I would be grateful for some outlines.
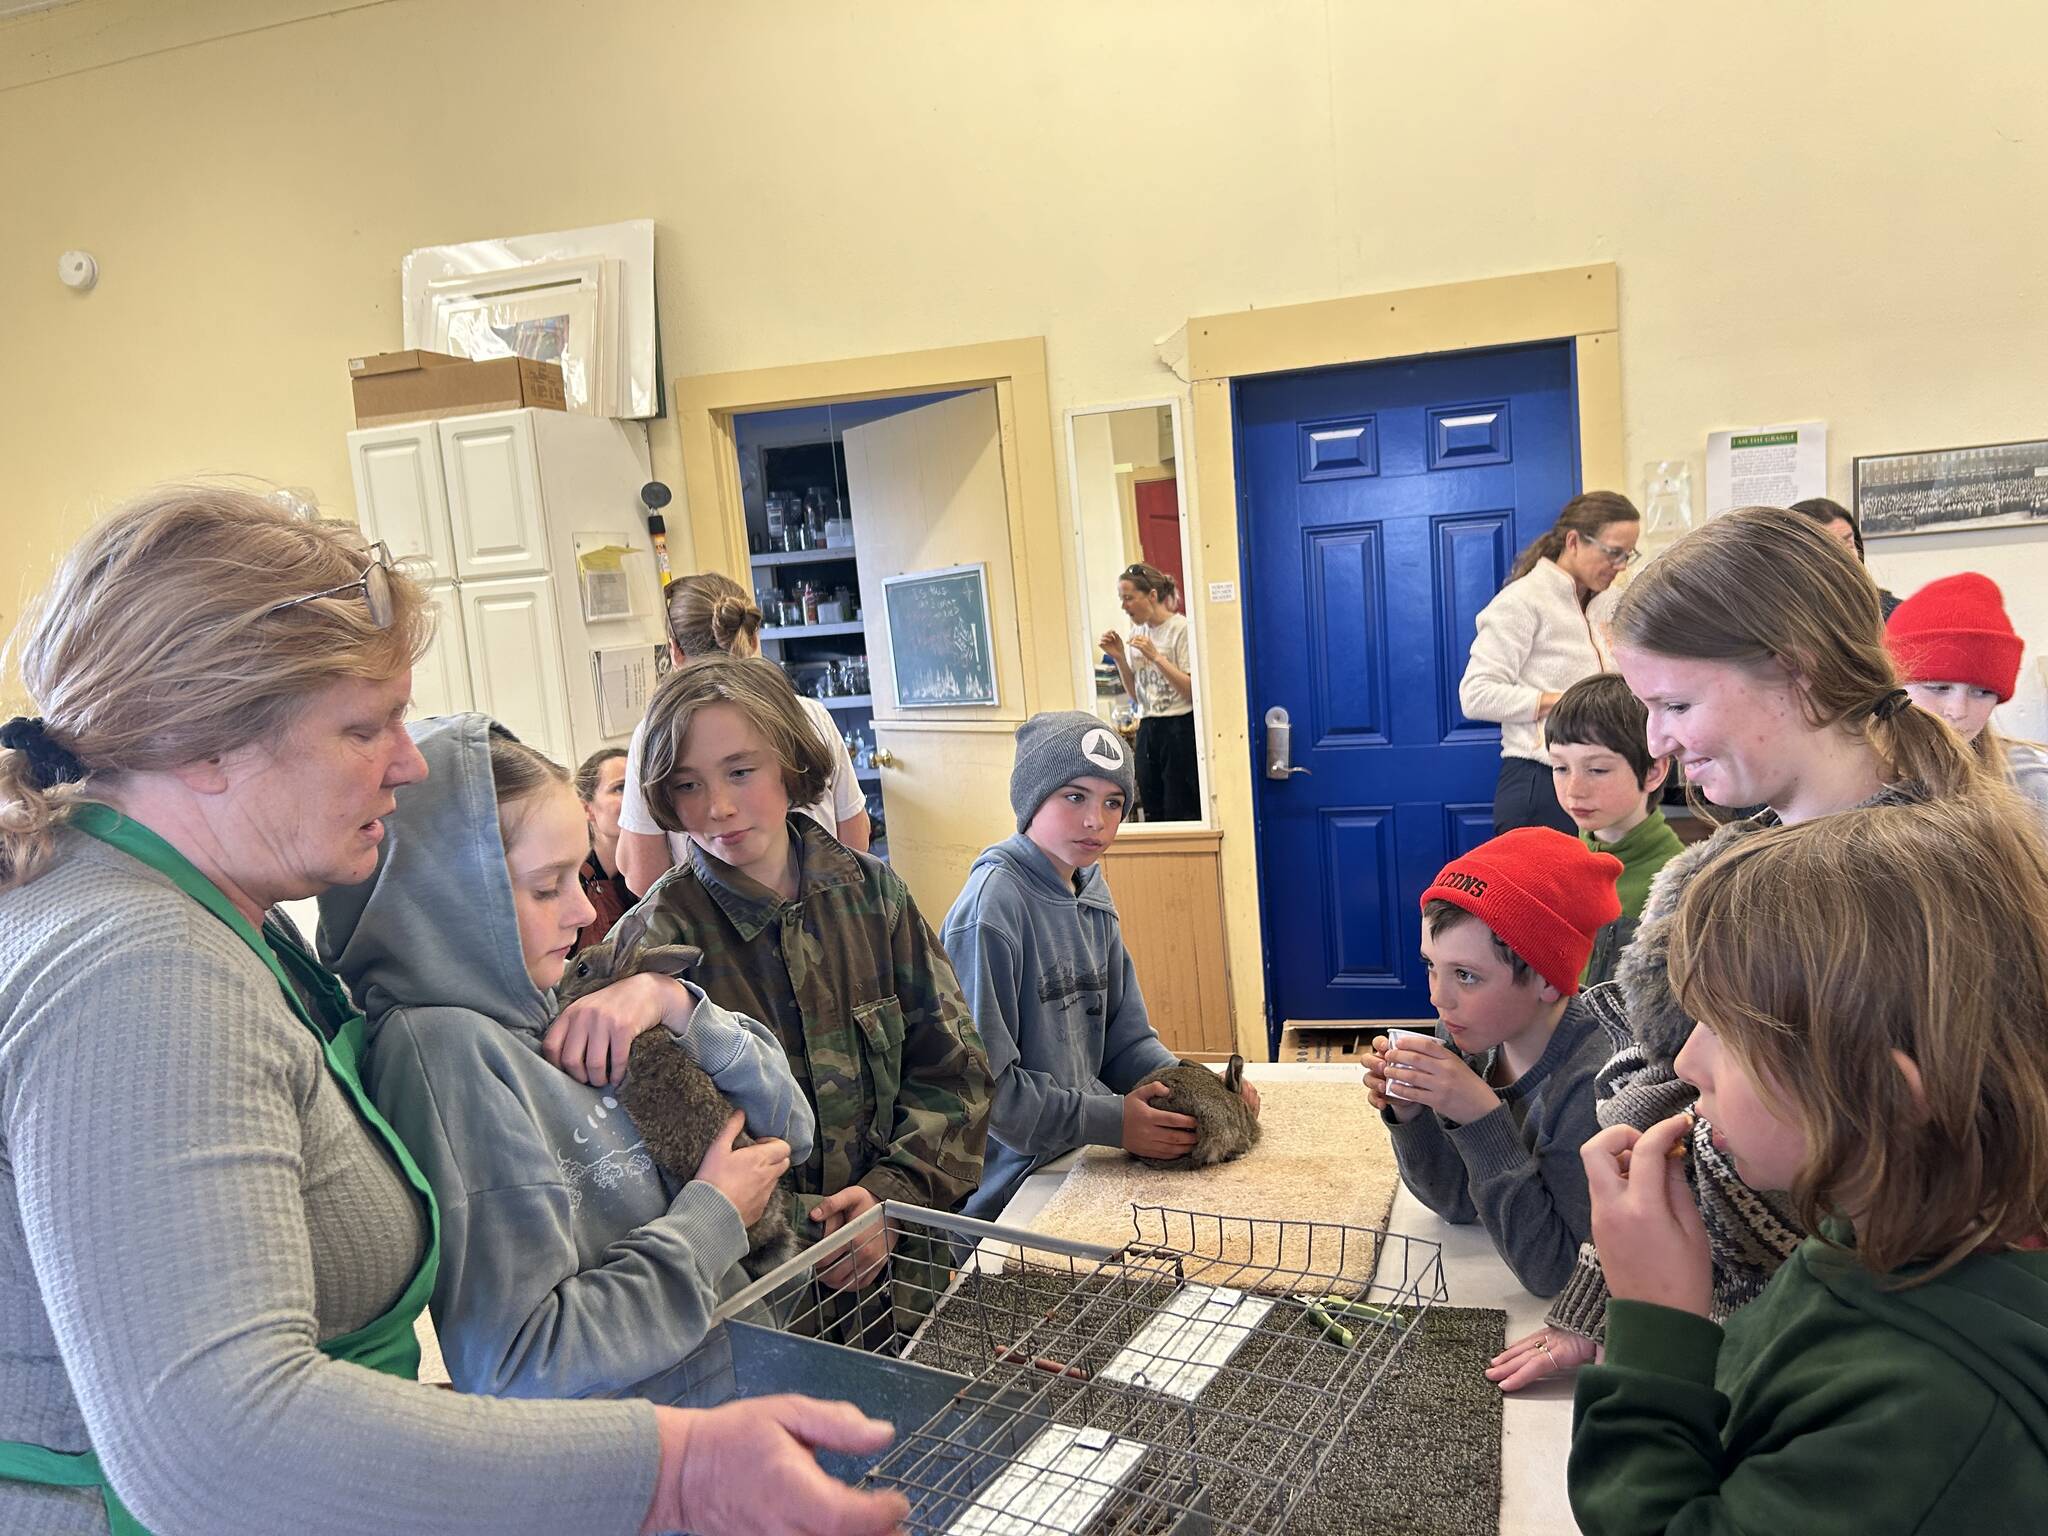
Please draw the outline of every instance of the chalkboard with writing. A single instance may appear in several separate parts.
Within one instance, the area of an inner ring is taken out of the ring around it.
[[[899,708],[922,708],[995,705],[998,700],[987,592],[986,565],[974,564],[884,578],[883,584],[896,703]]]

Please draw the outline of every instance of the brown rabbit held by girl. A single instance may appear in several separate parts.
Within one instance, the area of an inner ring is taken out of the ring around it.
[[[1169,1096],[1152,1102],[1156,1110],[1192,1116],[1197,1122],[1195,1146],[1185,1155],[1170,1159],[1139,1158],[1150,1167],[1172,1170],[1200,1168],[1236,1159],[1248,1151],[1261,1137],[1259,1121],[1240,1093],[1245,1066],[1242,1056],[1233,1055],[1221,1077],[1203,1064],[1184,1061],[1152,1073],[1137,1086],[1163,1081],[1173,1089]]]
[[[616,1092],[658,1168],[680,1185],[693,1179],[707,1152],[737,1110],[668,1030],[657,1026],[638,1035],[630,1048],[626,1077]],[[646,923],[628,912],[608,940],[579,950],[570,960],[555,993],[562,1006],[619,979],[646,971],[681,978],[702,959],[702,950],[686,945],[643,946],[639,941]],[[747,1231],[750,1248],[741,1265],[756,1279],[794,1255],[800,1246],[790,1224],[787,1201],[779,1191]],[[744,1148],[756,1139],[742,1131],[733,1142]]]

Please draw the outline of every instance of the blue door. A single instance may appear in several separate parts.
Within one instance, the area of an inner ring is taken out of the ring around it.
[[[1569,341],[1243,380],[1235,388],[1252,748],[1270,1032],[1286,1020],[1431,1018],[1419,954],[1419,894],[1448,858],[1488,838],[1499,748],[1498,726],[1465,719],[1456,698],[1479,611],[1502,586],[1516,552],[1548,528],[1579,484],[1573,344]],[[1296,773],[1281,781],[1266,776],[1265,717],[1275,705],[1288,712]]]

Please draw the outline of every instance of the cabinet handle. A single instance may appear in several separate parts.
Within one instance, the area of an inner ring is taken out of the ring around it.
[[[888,768],[896,766],[896,757],[890,749],[884,747],[875,749],[872,755],[872,762],[879,768]]]

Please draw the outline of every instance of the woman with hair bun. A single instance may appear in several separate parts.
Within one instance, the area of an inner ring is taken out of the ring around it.
[[[0,1199],[11,1218],[0,1231],[0,1531],[345,1536],[367,1531],[508,1532],[891,1530],[908,1511],[902,1498],[849,1490],[817,1467],[811,1446],[875,1450],[890,1436],[850,1406],[786,1397],[693,1412],[633,1401],[506,1401],[423,1389],[413,1328],[440,1269],[441,1212],[418,1166],[362,1089],[362,1018],[276,905],[365,880],[376,868],[396,790],[427,775],[403,720],[432,613],[423,590],[348,527],[305,522],[248,491],[183,485],[157,491],[101,520],[65,558],[13,641],[21,681],[41,713],[0,726]]]
[[[748,658],[760,655],[759,632],[764,619],[758,606],[739,584],[721,573],[705,572],[677,578],[668,588],[666,602],[671,660],[677,668],[714,654]],[[631,891],[640,896],[669,868],[688,861],[689,834],[664,832],[651,817],[641,792],[646,730],[644,719],[632,736],[626,766],[618,851],[620,868]],[[816,699],[799,695],[799,703],[834,765],[829,782],[819,800],[797,807],[848,847],[864,853],[870,845],[870,824],[865,801],[838,726],[825,706]]]
[[[1459,692],[1460,707],[1468,718],[1500,723],[1502,760],[1494,799],[1493,828],[1496,835],[1520,826],[1546,826],[1576,836],[1576,826],[1558,803],[1540,723],[1573,682],[1612,668],[1604,643],[1587,614],[1588,607],[1636,557],[1641,517],[1627,497],[1612,491],[1590,491],[1573,497],[1561,510],[1553,527],[1521,552],[1503,589],[1482,609]]]

